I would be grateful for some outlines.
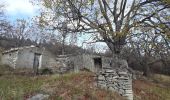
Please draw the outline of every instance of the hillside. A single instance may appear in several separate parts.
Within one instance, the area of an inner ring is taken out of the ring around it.
[[[38,93],[42,93],[51,95],[50,96],[49,99],[52,100],[123,100],[123,98],[119,95],[117,93],[111,92],[97,88],[94,83],[94,74],[93,74],[89,72],[81,72],[79,73],[71,73],[63,75],[50,75],[34,76],[30,76],[24,75],[26,76],[20,75],[8,75],[4,75],[0,76],[0,99],[5,100],[10,100],[12,99],[17,100],[21,100],[26,99]]]
[[[84,71],[77,73],[71,73],[60,75],[56,74],[50,75],[42,75],[36,76],[29,74],[23,73],[25,74],[17,73],[17,71],[11,71],[13,70],[6,67],[4,68],[0,68],[7,71],[1,71],[0,74],[0,99],[5,100],[21,100],[29,98],[39,93],[47,94],[50,96],[48,100],[125,100],[121,96],[114,92],[104,90],[96,87],[95,82],[94,74],[90,72],[84,72]],[[134,100],[170,100],[170,95],[169,97],[170,91],[170,78],[169,76],[159,75],[153,75],[155,76],[149,79],[144,78],[136,80],[133,81]]]
[[[150,79],[138,80],[134,80],[133,83],[133,90],[135,99],[133,100],[170,100],[170,84],[169,86],[170,82],[170,76],[158,75],[160,76],[154,75],[155,76]],[[162,76],[161,78],[159,77]]]

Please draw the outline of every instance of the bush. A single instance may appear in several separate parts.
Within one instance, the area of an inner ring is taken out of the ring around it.
[[[52,74],[52,70],[48,68],[43,68],[45,69],[41,69],[40,73],[43,75]]]
[[[0,75],[9,74],[11,74],[12,73],[14,69],[9,66],[10,65],[0,64]]]
[[[81,69],[80,70],[80,71],[91,72],[89,69],[85,68]]]

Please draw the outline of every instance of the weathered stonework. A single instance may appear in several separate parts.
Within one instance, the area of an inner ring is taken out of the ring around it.
[[[58,67],[54,65],[56,65],[56,63],[55,56],[48,51],[44,48],[42,48],[34,46],[23,46],[25,47],[14,48],[10,48],[12,49],[3,52],[2,54],[2,58],[1,60],[2,64],[6,64],[15,69],[19,68],[20,69],[33,69],[35,60],[35,55],[38,54],[39,56],[39,58],[38,63],[39,63],[37,67],[39,68],[37,69],[49,68],[54,67]]]
[[[49,52],[42,48],[40,48],[33,46],[29,46],[27,47],[17,48],[9,50],[4,52],[2,58],[2,62],[3,64],[7,64],[14,68],[23,68],[34,69],[34,64],[36,60],[35,60],[37,53],[39,56],[39,61],[38,59],[39,65],[38,63],[37,69],[49,68],[50,69],[55,73],[65,73],[71,71],[77,72],[78,71],[84,69],[88,69],[89,71],[97,73],[97,86],[113,91],[117,92],[123,96],[127,97],[128,100],[133,100],[132,81],[132,75],[129,68],[127,63],[126,60],[120,60],[116,63],[112,63],[120,67],[116,68],[111,68],[112,62],[111,64],[112,59],[111,58],[97,55],[86,54],[76,55],[58,55],[57,57],[53,55]]]
[[[66,71],[70,70],[70,68],[77,72],[78,71],[84,68],[85,68],[93,72],[97,73],[97,86],[101,87],[102,88],[117,92],[121,95],[125,97],[127,97],[128,100],[133,100],[132,82],[132,72],[130,68],[129,69],[128,64],[126,60],[119,60],[117,63],[117,65],[120,67],[115,68],[111,67],[111,58],[103,57],[104,56],[89,55],[84,54],[80,55],[67,55],[67,56],[62,55],[57,58],[57,61],[59,61],[61,66],[61,68],[66,68],[63,66],[67,65]],[[101,66],[95,65],[95,60],[96,58],[100,58],[101,60]],[[69,64],[70,62],[72,67],[69,67]]]
[[[99,74],[98,72],[97,79],[97,86],[102,88],[107,89],[109,90],[118,92],[119,94],[125,97],[129,100],[133,100],[132,82],[132,74],[126,69],[121,70],[120,68],[115,68],[117,69],[109,67],[107,68],[103,68],[101,72]]]
[[[53,69],[54,72],[62,74],[63,73],[70,72],[68,71],[73,71],[74,68],[73,63],[72,63],[67,55],[59,55],[56,59],[57,65],[58,67]]]

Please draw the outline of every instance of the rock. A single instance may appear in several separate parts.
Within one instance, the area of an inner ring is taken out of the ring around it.
[[[50,95],[44,94],[37,94],[28,99],[26,100],[48,100],[49,96]]]
[[[106,73],[115,73],[115,71],[113,70],[108,70],[110,69],[106,70]]]
[[[128,75],[128,73],[126,72],[117,72],[121,75]]]
[[[101,75],[99,75],[98,78],[98,80],[105,80],[105,77]]]
[[[108,81],[112,82],[113,81],[112,77],[106,77],[106,81]]]
[[[115,90],[113,87],[109,87],[108,90],[112,91],[116,91]]]

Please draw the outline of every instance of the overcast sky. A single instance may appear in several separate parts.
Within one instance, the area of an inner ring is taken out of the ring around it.
[[[31,2],[30,4],[30,0],[2,0],[1,3],[5,3],[6,7],[6,13],[7,17],[11,20],[14,20],[18,18],[30,18],[36,15],[37,13],[38,15],[38,8],[37,6],[33,6]]]

